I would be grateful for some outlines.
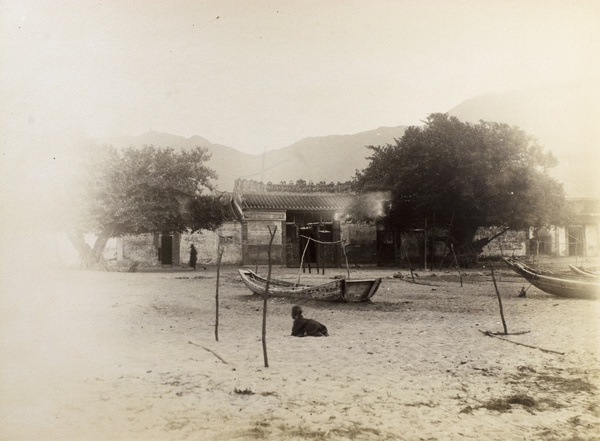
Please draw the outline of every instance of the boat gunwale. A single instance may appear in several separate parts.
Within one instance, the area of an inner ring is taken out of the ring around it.
[[[569,267],[574,274],[584,277],[586,277],[589,279],[600,279],[600,274],[594,272],[574,265],[569,265]]]

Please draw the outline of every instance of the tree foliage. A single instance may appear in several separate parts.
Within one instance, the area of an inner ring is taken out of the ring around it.
[[[422,228],[426,225],[447,228],[456,244],[464,248],[470,244],[478,227],[501,226],[512,229],[535,227],[559,222],[564,203],[564,192],[561,184],[547,174],[547,170],[557,164],[552,154],[543,150],[536,140],[517,127],[482,121],[477,124],[466,123],[445,114],[431,114],[423,127],[410,126],[395,145],[369,146],[373,153],[368,167],[356,173],[355,184],[363,192],[388,190],[391,199],[385,219],[390,225],[400,230]]]
[[[70,238],[82,255],[86,247],[82,241],[84,233],[95,233],[98,238],[88,257],[93,262],[101,261],[102,252],[109,238],[122,235],[156,232],[180,232],[186,230],[215,229],[223,222],[225,210],[218,199],[202,192],[213,188],[210,180],[216,177],[215,173],[204,164],[211,158],[205,149],[198,147],[189,151],[176,152],[171,148],[157,148],[152,145],[138,149],[131,147],[123,150],[107,147],[91,152],[82,176],[76,199],[71,202],[77,207],[70,232]]]

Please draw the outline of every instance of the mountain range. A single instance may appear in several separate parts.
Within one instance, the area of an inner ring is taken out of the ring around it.
[[[569,197],[600,197],[599,173],[600,163],[600,88],[597,84],[584,83],[565,86],[549,87],[511,93],[481,95],[463,102],[446,112],[466,122],[491,121],[500,122],[518,126],[537,139],[558,158],[559,165],[550,172],[562,182]],[[170,134],[155,132],[148,132],[139,136],[128,136],[102,140],[102,142],[118,147],[149,145],[187,149],[198,146],[206,147],[212,156],[208,165],[218,173],[217,185],[220,190],[232,190],[234,182],[238,178],[277,183],[301,180],[317,182],[343,182],[351,179],[357,170],[367,166],[370,152],[365,146],[392,144],[404,134],[406,126],[382,127],[369,131],[348,135],[334,135],[305,138],[289,146],[256,155],[241,152],[231,147],[213,143],[199,136],[185,138]]]

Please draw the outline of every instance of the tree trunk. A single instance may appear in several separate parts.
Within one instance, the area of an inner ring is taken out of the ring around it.
[[[92,249],[85,241],[83,233],[81,230],[72,230],[68,232],[68,237],[70,241],[73,245],[77,251],[79,255],[79,264],[80,268],[85,269],[90,268],[93,264]]]
[[[112,224],[105,227],[98,236],[92,249],[85,241],[83,232],[80,230],[74,230],[69,232],[68,236],[71,242],[79,253],[80,261],[80,268],[85,269],[94,269],[111,270],[104,258],[103,253],[109,239],[117,234],[119,230],[117,225]]]
[[[506,227],[501,231],[493,236],[480,239],[475,242],[474,238],[478,228],[476,227],[465,227],[464,229],[453,231],[456,244],[455,250],[457,250],[458,258],[462,265],[467,267],[478,262],[479,255],[483,252],[483,248],[495,239],[508,231],[510,229]]]
[[[119,227],[113,224],[112,225],[106,226],[98,236],[95,242],[94,246],[92,250],[92,255],[95,261],[100,263],[101,262],[106,263],[103,256],[104,250],[109,239],[116,236],[119,231]]]

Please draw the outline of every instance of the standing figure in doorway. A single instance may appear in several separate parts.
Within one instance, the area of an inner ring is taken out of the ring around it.
[[[189,266],[196,270],[197,260],[197,251],[194,245],[195,244],[191,244],[190,249],[190,253]]]

